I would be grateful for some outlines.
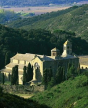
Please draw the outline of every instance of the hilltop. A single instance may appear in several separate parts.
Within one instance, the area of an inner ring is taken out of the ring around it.
[[[32,99],[37,101],[38,102],[42,104],[46,104],[48,106],[52,108],[88,108],[88,77],[85,76],[85,75],[81,75],[77,77],[74,78],[76,79],[70,79],[66,81],[62,82],[62,83],[57,85],[52,88],[41,93],[39,93],[33,96]]]
[[[87,27],[88,29],[88,5],[86,4],[87,5],[78,6],[74,6],[68,9],[55,12],[48,13],[41,15],[31,18],[21,19],[23,20],[18,20],[9,24],[7,24],[8,26],[13,27],[27,29],[25,30],[40,28],[52,31],[56,29],[66,30],[67,31],[71,31],[76,33],[76,36],[82,37],[84,39],[88,40],[87,34],[88,32]]]

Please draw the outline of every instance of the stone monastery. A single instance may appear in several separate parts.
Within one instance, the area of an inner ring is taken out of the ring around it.
[[[50,68],[52,69],[53,75],[55,75],[58,67],[61,66],[63,66],[66,74],[67,71],[68,63],[72,64],[76,67],[74,68],[77,68],[79,64],[79,58],[76,56],[72,54],[72,45],[70,41],[68,39],[63,45],[63,51],[62,55],[60,55],[60,51],[56,48],[52,49],[51,52],[51,56],[40,55],[28,53],[24,54],[20,54],[18,53],[10,59],[10,63],[4,67],[6,68],[4,69],[2,69],[1,72],[5,74],[7,77],[7,81],[8,79],[8,75],[12,73],[12,68],[16,65],[18,65],[19,80],[19,84],[23,84],[22,77],[23,79],[23,68],[24,66],[28,66],[29,61],[32,67],[33,65],[33,78],[31,82],[31,84],[41,83],[43,74],[43,70],[46,68]]]

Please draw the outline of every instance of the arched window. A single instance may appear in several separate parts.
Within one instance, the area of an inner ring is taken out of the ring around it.
[[[37,62],[34,64],[34,68],[39,69],[40,67],[38,63]]]

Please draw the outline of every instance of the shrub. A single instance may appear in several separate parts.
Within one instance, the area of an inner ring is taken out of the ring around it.
[[[0,93],[2,93],[3,89],[0,85]]]

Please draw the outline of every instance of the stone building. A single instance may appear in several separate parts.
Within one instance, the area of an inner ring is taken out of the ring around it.
[[[56,48],[52,49],[51,52],[51,56],[41,55],[28,53],[24,54],[20,54],[18,53],[10,59],[10,63],[5,66],[5,69],[2,69],[1,72],[5,74],[7,77],[7,81],[8,79],[9,72],[11,75],[12,71],[12,68],[16,65],[18,65],[19,77],[19,84],[23,84],[22,78],[23,76],[23,68],[24,66],[28,66],[29,61],[32,67],[33,65],[33,78],[31,82],[31,84],[35,84],[37,81],[37,83],[41,83],[41,82],[43,75],[43,70],[46,68],[51,68],[53,73],[53,75],[55,75],[58,67],[61,66],[63,66],[66,73],[67,71],[68,63],[74,64],[75,68],[77,68],[79,64],[79,58],[77,56],[73,55],[72,54],[72,46],[71,42],[67,40],[63,45],[63,51],[62,55],[60,55],[60,51]]]

